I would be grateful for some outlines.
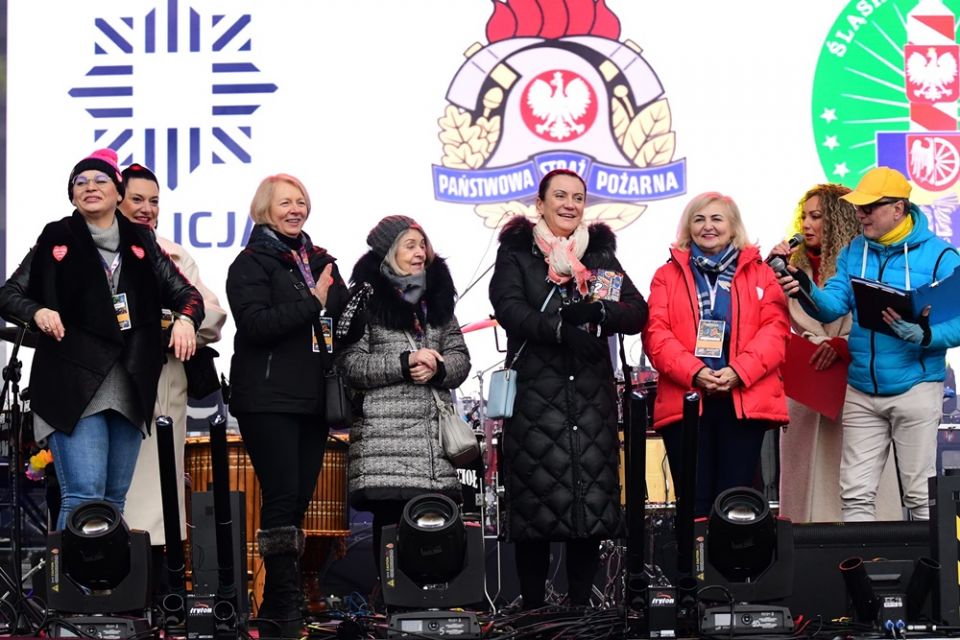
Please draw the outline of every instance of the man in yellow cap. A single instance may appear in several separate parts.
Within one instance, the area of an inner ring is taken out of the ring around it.
[[[853,311],[855,321],[848,340],[851,357],[843,416],[843,444],[840,485],[844,521],[874,520],[878,483],[893,440],[903,497],[910,519],[928,520],[927,478],[936,474],[936,439],[941,416],[946,349],[960,344],[960,316],[931,326],[927,310],[915,321],[908,321],[889,308],[882,313],[891,335],[860,326],[851,281],[852,276],[880,282],[907,290],[947,277],[960,263],[957,250],[931,232],[925,215],[909,201],[911,186],[902,173],[887,167],[878,167],[866,173],[855,190],[842,197],[855,207],[862,230],[838,256],[835,276],[819,288],[794,267],[779,281],[788,295],[798,296],[800,288],[806,290],[816,309],[800,296],[801,305],[814,317],[826,323]]]

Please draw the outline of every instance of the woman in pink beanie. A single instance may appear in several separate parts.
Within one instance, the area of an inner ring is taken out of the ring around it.
[[[105,501],[122,512],[142,439],[150,431],[158,380],[168,344],[179,359],[188,360],[195,350],[195,333],[204,316],[202,297],[160,249],[151,230],[126,219],[117,209],[124,191],[115,151],[103,148],[76,163],[68,179],[68,197],[75,208],[72,215],[46,225],[33,248],[0,291],[0,314],[7,320],[40,332],[29,381],[36,439],[49,439],[62,498],[56,528],[68,527],[71,513],[82,503],[90,500]],[[162,334],[159,319],[163,307],[174,310],[178,317],[169,336]]]

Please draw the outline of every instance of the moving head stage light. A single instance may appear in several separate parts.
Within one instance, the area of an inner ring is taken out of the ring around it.
[[[149,535],[142,531],[130,531],[115,506],[105,501],[89,501],[80,505],[71,513],[63,530],[48,535],[48,604],[54,618],[59,617],[82,629],[108,629],[116,637],[127,637],[141,633],[148,627],[146,620],[139,619],[151,605],[151,561]],[[76,614],[133,615],[137,618],[76,617]],[[51,626],[53,636],[61,635],[62,630],[55,622]]]
[[[765,499],[759,492],[747,487],[736,487],[723,492],[716,498],[709,519],[699,519],[696,524],[696,544],[695,573],[704,588],[716,587],[711,596],[721,592],[729,595],[727,605],[706,608],[701,619],[701,632],[707,634],[762,634],[791,632],[794,626],[789,608],[767,604],[756,606],[752,603],[768,603],[786,598],[792,594],[794,564],[793,560],[794,546],[792,524],[789,520],[774,518]],[[720,601],[724,598],[711,598]]]
[[[463,606],[482,602],[484,597],[484,565],[482,529],[477,522],[464,523],[458,506],[452,499],[440,494],[427,494],[411,499],[405,506],[400,524],[383,527],[381,545],[381,579],[383,600],[388,606],[421,609]],[[414,611],[391,614],[389,622],[389,637],[412,633],[424,636],[456,635],[461,638],[480,638],[480,630],[475,614],[465,612],[435,611]]]

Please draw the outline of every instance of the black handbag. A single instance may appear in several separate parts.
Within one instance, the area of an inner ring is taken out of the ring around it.
[[[324,377],[325,411],[326,424],[331,428],[345,428],[350,426],[352,416],[351,405],[346,385],[341,375],[335,371],[328,371]]]

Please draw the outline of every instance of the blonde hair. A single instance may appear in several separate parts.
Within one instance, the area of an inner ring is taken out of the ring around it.
[[[821,284],[836,274],[836,262],[839,252],[855,237],[861,233],[862,227],[857,219],[855,207],[841,198],[852,190],[841,184],[827,183],[817,185],[807,191],[800,200],[795,210],[793,225],[793,233],[802,231],[803,207],[808,200],[815,196],[819,197],[819,210],[823,213],[821,235],[821,258],[819,277]],[[807,270],[811,268],[805,241],[791,257],[789,262],[798,268]]]
[[[679,249],[685,250],[689,248],[692,241],[690,233],[690,222],[694,214],[698,213],[711,204],[719,203],[724,210],[724,214],[731,227],[731,243],[738,249],[743,249],[748,243],[746,230],[738,207],[732,198],[717,192],[705,192],[694,197],[686,206],[679,221],[675,246]]]
[[[269,224],[269,212],[277,184],[283,182],[290,184],[300,190],[306,203],[307,215],[309,217],[311,206],[310,198],[306,188],[300,180],[289,174],[282,173],[265,177],[258,187],[253,197],[250,208],[250,216],[255,224]]]

